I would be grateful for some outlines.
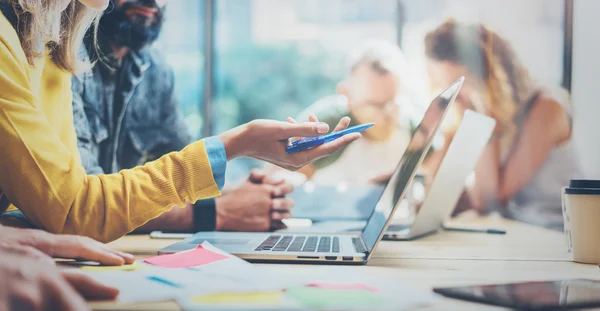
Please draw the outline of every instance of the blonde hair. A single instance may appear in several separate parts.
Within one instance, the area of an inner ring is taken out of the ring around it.
[[[77,73],[89,69],[91,65],[81,60],[78,55],[88,29],[93,23],[97,31],[97,23],[103,12],[90,9],[76,0],[71,0],[66,9],[62,10],[65,5],[55,0],[0,0],[14,5],[18,21],[16,27],[24,51],[30,65],[34,65],[35,59],[42,57],[47,51],[55,63],[61,68],[72,73]]]
[[[489,113],[497,122],[497,136],[500,140],[503,151],[510,149],[517,134],[518,128],[516,123],[518,115],[523,113],[523,106],[530,98],[537,85],[525,67],[518,59],[510,44],[495,32],[482,25],[470,25],[458,23],[454,20],[449,20],[427,35],[425,41],[426,54],[429,58],[440,61],[448,61],[464,66],[484,83],[487,100],[487,109]]]
[[[407,69],[408,65],[403,52],[396,44],[381,40],[372,40],[364,43],[350,53],[348,60],[348,73],[352,73],[357,67],[364,64],[379,73],[386,74],[388,73],[402,81],[407,78]]]
[[[395,99],[396,104],[401,107],[402,113],[399,114],[402,123],[408,122],[414,116],[415,112],[414,106],[412,105],[414,97],[413,88],[410,82],[410,76],[408,68],[408,63],[402,50],[397,44],[382,40],[372,40],[363,43],[352,51],[347,60],[347,74],[350,78],[357,68],[364,65],[374,72],[380,75],[385,75],[389,74],[397,80],[398,92]]]

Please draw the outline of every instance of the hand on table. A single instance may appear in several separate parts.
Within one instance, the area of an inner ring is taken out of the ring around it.
[[[220,197],[216,198],[216,209],[217,213],[216,224],[216,230],[247,231],[266,231],[270,229],[281,229],[285,227],[281,220],[291,217],[291,209],[294,204],[293,200],[284,197],[293,191],[293,186],[280,179],[273,179],[261,171],[256,170],[251,172],[249,179],[242,185],[234,190]]]
[[[133,263],[135,259],[133,255],[122,252],[111,248],[104,244],[87,237],[68,235],[55,235],[41,230],[29,229],[20,229],[0,226],[0,244],[9,245],[27,246],[35,249],[45,254],[50,257],[60,258],[79,259],[89,261],[95,261],[105,265],[120,265]]]
[[[114,299],[118,294],[118,290],[102,285],[86,275],[73,271],[60,271],[50,257],[33,247],[0,242],[0,295],[0,310],[17,310],[21,311],[34,310],[60,310],[73,311],[90,310],[83,298],[94,299]]]
[[[290,144],[289,139],[295,137],[311,137],[323,135],[329,131],[329,127],[326,123],[316,122],[295,123],[291,122],[281,122],[270,120],[256,120],[225,132],[219,136],[225,147],[228,160],[238,157],[249,157],[266,161],[289,170],[296,170],[318,159],[326,156],[361,137],[360,133],[352,133],[335,140],[316,147],[312,149],[292,154],[288,154],[285,149]],[[336,129],[338,131],[347,127],[349,123],[348,117],[342,119]]]

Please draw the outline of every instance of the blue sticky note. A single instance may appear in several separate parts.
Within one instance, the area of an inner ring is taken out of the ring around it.
[[[177,288],[181,288],[183,286],[180,286],[180,285],[160,277],[154,276],[150,276],[146,278],[148,279],[148,280],[160,283],[164,285],[165,285]]]

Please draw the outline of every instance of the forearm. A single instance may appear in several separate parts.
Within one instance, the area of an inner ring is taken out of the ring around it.
[[[144,224],[150,219],[154,219],[176,206],[185,206],[187,202],[191,202],[215,196],[220,194],[218,185],[215,181],[209,158],[203,142],[199,142],[189,146],[182,151],[168,154],[155,161],[131,170],[126,170],[116,174],[99,176],[103,184],[110,185],[114,184],[125,189],[123,194],[110,198],[114,202],[107,207],[114,206],[126,211],[111,211],[114,217],[122,218],[111,221],[106,219],[105,224],[127,224],[121,228],[111,228],[111,236],[103,237],[103,239],[110,240],[117,238]],[[114,188],[103,193],[111,194],[115,192]],[[125,215],[130,219],[122,219]],[[113,177],[116,181],[111,180]]]
[[[183,208],[176,208],[147,223],[133,232],[137,234],[146,234],[155,231],[159,231],[175,233],[192,233],[200,231],[211,231],[218,230],[217,224],[216,199],[204,199],[193,204],[189,203]]]
[[[474,178],[469,185],[468,183],[465,191],[468,196],[471,207],[477,210],[482,210],[486,208],[489,203],[501,200],[499,196],[499,180],[500,178],[498,152],[498,146],[496,142],[492,142],[484,149],[474,172]]]
[[[227,131],[223,133],[218,136],[222,142],[226,152],[227,161],[240,157],[246,156],[243,144],[243,137],[247,130],[247,124],[245,124],[232,129]]]
[[[571,119],[561,104],[556,101],[554,97],[550,97],[546,94],[542,94],[531,109],[516,138],[500,175],[499,197],[504,200],[508,200],[516,195],[531,182],[546,163],[553,150],[571,136]]]
[[[135,230],[133,233],[138,234],[147,234],[153,231],[158,231],[178,233],[191,233],[194,229],[194,223],[193,210],[194,206],[189,202],[184,208],[176,207],[171,210],[148,222]]]
[[[498,197],[504,201],[513,197],[529,184],[546,161],[554,146],[551,142],[544,141],[546,138],[532,137],[528,137],[526,133],[523,138],[529,138],[528,145],[524,145],[520,143],[514,153],[509,156],[507,164],[501,172],[499,182],[499,190]]]
[[[29,172],[40,170],[47,174],[24,174],[4,166],[2,170],[8,173],[0,176],[0,184],[13,203],[35,224],[53,233],[65,233],[89,236],[101,241],[111,241],[127,233],[166,212],[176,205],[182,206],[187,202],[215,196],[219,194],[219,188],[214,180],[203,142],[199,142],[177,153],[172,153],[144,166],[110,175],[89,176],[84,173],[82,168],[74,166],[69,174],[55,172],[57,166],[39,167],[32,163]],[[53,177],[50,181],[45,176]]]

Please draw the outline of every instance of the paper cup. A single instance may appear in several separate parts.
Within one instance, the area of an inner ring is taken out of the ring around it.
[[[580,188],[565,188],[563,196],[563,208],[565,220],[565,232],[568,243],[573,254],[573,260],[576,262],[590,264],[600,264],[600,189]]]

